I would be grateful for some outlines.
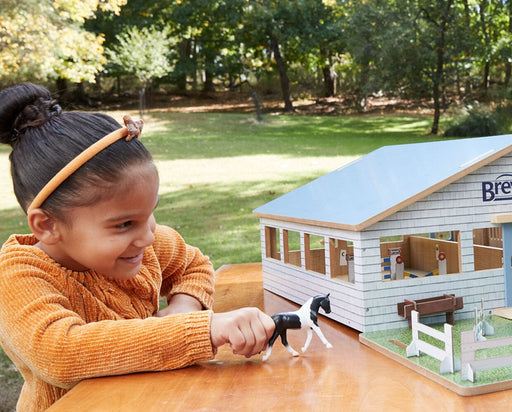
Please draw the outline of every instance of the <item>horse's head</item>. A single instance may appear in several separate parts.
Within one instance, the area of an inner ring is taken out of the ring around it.
[[[330,292],[329,294],[322,296],[322,300],[320,301],[320,305],[325,312],[326,313],[330,313],[331,311],[330,302],[330,298],[329,300]]]

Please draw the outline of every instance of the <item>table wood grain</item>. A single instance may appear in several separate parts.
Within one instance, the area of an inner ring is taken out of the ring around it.
[[[260,354],[248,360],[231,353],[228,347],[221,347],[215,360],[175,371],[136,374],[85,380],[76,386],[48,410],[52,412],[66,411],[223,411],[437,411],[503,411],[512,408],[512,390],[464,398],[358,342],[358,332],[324,317],[320,317],[320,328],[334,347],[327,350],[315,334],[307,352],[298,357],[293,357],[276,341],[270,360],[263,362]],[[243,306],[257,306],[269,314],[296,309],[297,305],[262,289],[261,265],[257,264],[225,265],[217,271],[215,311],[224,311]],[[299,351],[306,339],[306,330],[288,332],[290,345]]]

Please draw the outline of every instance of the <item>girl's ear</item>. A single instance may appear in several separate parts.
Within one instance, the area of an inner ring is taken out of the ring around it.
[[[60,237],[56,220],[47,212],[40,208],[36,208],[28,212],[28,223],[30,228],[32,232],[39,241],[48,245],[52,245],[57,243],[59,241]]]

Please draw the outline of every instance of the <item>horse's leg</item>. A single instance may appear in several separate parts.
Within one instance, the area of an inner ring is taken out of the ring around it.
[[[270,357],[272,350],[273,345],[279,334],[277,326],[273,333],[269,341],[267,350],[265,355],[263,356],[262,360],[265,361]]]
[[[269,344],[269,345],[265,354],[262,358],[263,361],[265,361],[270,357],[272,350],[272,345]]]
[[[315,325],[314,324],[311,328],[315,331],[318,336],[325,345],[328,348],[332,348],[332,346],[327,340],[324,336],[319,327]]]
[[[305,352],[309,346],[310,343],[312,338],[312,328],[308,328],[307,333],[307,338],[305,343],[301,350],[303,351],[301,352]]]
[[[294,356],[298,356],[300,354],[294,350],[289,344],[287,340],[287,334],[286,336],[287,331],[285,328],[280,334],[282,342],[286,349]]]

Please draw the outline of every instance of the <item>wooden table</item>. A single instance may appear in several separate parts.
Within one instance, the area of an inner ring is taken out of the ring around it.
[[[262,362],[260,354],[248,360],[232,354],[227,346],[221,348],[215,360],[180,370],[91,379],[81,382],[50,408],[49,412],[66,411],[210,411],[398,411],[503,411],[512,408],[512,390],[470,397],[463,397],[393,361],[359,342],[357,332],[322,316],[320,326],[325,336],[333,345],[333,349],[326,349],[315,334],[307,352],[298,357],[292,357],[278,341],[269,360]],[[214,309],[220,311],[246,306],[257,306],[270,314],[282,311],[295,310],[297,306],[267,291],[262,290],[261,265],[257,264],[225,265],[217,271],[216,303]],[[306,331],[288,331],[289,343],[299,351],[305,341]]]

